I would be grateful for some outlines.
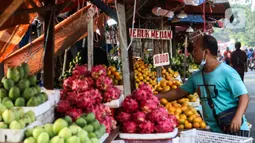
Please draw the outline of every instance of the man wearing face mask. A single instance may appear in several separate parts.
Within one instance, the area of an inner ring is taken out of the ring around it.
[[[249,132],[247,121],[244,115],[249,102],[249,98],[247,90],[238,73],[232,68],[228,65],[217,60],[217,55],[218,47],[217,42],[215,38],[209,35],[205,35],[198,38],[193,44],[192,55],[196,64],[200,64],[201,69],[193,74],[180,88],[163,93],[158,94],[158,99],[165,98],[169,101],[177,100],[185,97],[196,92],[200,95],[201,102],[203,109],[204,119],[210,127],[211,131],[215,132],[231,134],[242,136],[248,136]]]

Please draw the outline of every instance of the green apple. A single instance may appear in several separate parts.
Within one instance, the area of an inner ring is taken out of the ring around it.
[[[53,130],[54,134],[58,134],[60,131],[61,130],[66,127],[68,127],[68,123],[63,119],[60,118],[56,120],[53,125]]]
[[[54,134],[53,129],[53,124],[45,124],[44,127],[45,133],[46,131],[49,135],[51,139],[52,137],[56,135]]]
[[[72,136],[68,138],[65,143],[80,143],[80,139],[76,136]]]
[[[33,137],[37,140],[39,136],[43,131],[44,133],[44,129],[42,127],[38,126],[34,128],[33,131]]]
[[[43,132],[38,136],[37,141],[37,143],[49,143],[50,139],[49,134],[47,132]]]
[[[72,136],[72,132],[71,131],[68,127],[64,127],[63,130],[62,128],[58,135],[59,136],[65,139],[65,140],[70,137]]]
[[[50,143],[65,143],[65,142],[64,138],[57,136],[53,137],[50,141]]]

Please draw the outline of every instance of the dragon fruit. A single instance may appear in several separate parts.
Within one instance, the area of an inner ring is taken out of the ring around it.
[[[177,116],[171,115],[173,114],[168,114],[168,116],[167,120],[169,120],[174,127],[176,127],[180,124],[178,124],[178,121],[176,117]]]
[[[73,82],[75,79],[75,78],[71,76],[67,78],[63,81],[63,89],[67,91],[72,89]]]
[[[87,81],[89,88],[93,88],[95,84],[93,79],[90,77],[85,77],[84,80]]]
[[[140,111],[137,112],[133,114],[132,115],[132,120],[137,123],[139,123],[145,121],[146,115],[146,114]]]
[[[146,99],[148,100],[144,100],[140,101],[140,106],[142,110],[146,113],[148,113],[157,108],[159,105],[158,103],[151,99]]]
[[[76,65],[72,72],[72,76],[74,76],[78,78],[80,77],[87,76],[91,73],[89,71],[87,65]]]
[[[150,121],[157,122],[164,121],[162,120],[167,120],[169,116],[169,115],[165,108],[163,107],[158,107],[158,108],[150,112],[147,116],[147,117]]]
[[[155,128],[153,123],[149,121],[143,121],[145,122],[141,122],[138,126],[139,126],[138,129],[139,127],[138,131],[139,129],[139,133],[153,133]]]
[[[117,117],[118,121],[123,122],[129,121],[131,119],[131,115],[128,113],[124,112],[120,112]]]
[[[101,93],[96,89],[89,89],[91,90],[86,90],[88,91],[78,93],[76,98],[77,102],[76,106],[84,110],[85,111],[89,108],[94,106],[94,104],[99,103],[101,103],[102,97]]]
[[[68,101],[69,101],[70,104],[76,104],[77,102],[78,97],[77,99],[77,93],[72,91],[73,92],[66,92],[64,99]]]
[[[78,80],[74,80],[72,86],[72,90],[78,92],[86,91],[89,87],[89,86],[86,80],[80,79],[76,79]]]
[[[70,103],[68,101],[62,100],[57,104],[56,111],[60,113],[64,113],[71,108]]]
[[[133,96],[129,96],[125,98],[122,104],[122,105],[123,108],[126,112],[131,113],[138,110],[138,102],[134,99],[131,97]]]
[[[93,67],[92,66],[91,75],[93,79],[97,79],[102,76],[106,76],[107,70],[106,72],[106,68],[102,65],[98,65]]]
[[[141,84],[140,86],[139,84],[139,89],[146,91],[147,94],[149,95],[153,95],[152,88],[147,84]]]
[[[121,93],[120,89],[118,89],[118,88],[113,86],[113,87],[106,88],[108,89],[105,91],[103,101],[104,103],[109,102],[113,100],[115,100],[119,98]]]
[[[137,124],[136,123],[131,121],[128,121],[124,123],[122,127],[122,130],[126,133],[135,133],[137,129]]]
[[[138,101],[142,100],[146,100],[147,98],[147,92],[146,91],[141,89],[136,89],[138,90],[135,90],[132,94],[136,100],[137,99]]]
[[[161,121],[156,124],[155,129],[158,133],[163,133],[172,132],[176,126],[169,120],[163,120],[165,121]]]
[[[104,91],[108,88],[113,86],[113,83],[111,78],[107,76],[101,76],[96,80],[96,84],[97,88]]]
[[[66,111],[66,115],[71,117],[74,122],[77,118],[78,118],[83,114],[82,110],[77,108],[73,108],[71,109],[70,109]]]

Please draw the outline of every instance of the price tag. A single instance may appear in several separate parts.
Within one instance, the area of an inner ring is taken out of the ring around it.
[[[162,54],[157,54],[153,56],[153,61],[154,67],[165,66],[170,64],[169,57],[169,53],[164,53]]]

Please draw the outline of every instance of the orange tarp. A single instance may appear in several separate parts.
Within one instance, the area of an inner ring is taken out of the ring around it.
[[[1,25],[1,29],[5,27],[9,27],[8,29],[2,30],[0,32],[0,63],[10,54],[13,52],[18,45],[22,38],[25,34],[28,29],[29,25],[30,24],[26,24],[16,25],[17,22],[22,23],[32,23],[37,14],[33,13],[25,15],[20,16],[22,15],[11,16],[7,22],[2,26]],[[6,7],[12,2],[8,0],[9,1],[4,0],[6,1],[1,2],[0,10],[3,11],[5,7]],[[21,9],[23,9],[32,8],[32,7],[28,1],[25,1],[20,8]],[[39,0],[34,0],[35,3],[39,6],[40,6]]]
[[[87,25],[89,21],[93,17],[95,13],[93,8],[90,6],[88,6],[81,9],[74,14],[72,15],[55,26],[55,39],[54,56],[56,56],[65,49],[69,47],[79,40],[87,36]],[[7,67],[12,66],[17,66],[21,64],[22,63],[27,61],[32,73],[36,73],[41,69],[43,65],[44,45],[44,35],[42,35],[36,39],[31,43],[18,50],[13,53],[7,58],[4,61],[4,66],[5,72],[7,69]],[[102,22],[104,19],[105,15],[103,14],[98,17],[100,18],[96,18],[93,20],[97,23],[104,23]],[[97,29],[96,25],[94,25],[94,31]]]

